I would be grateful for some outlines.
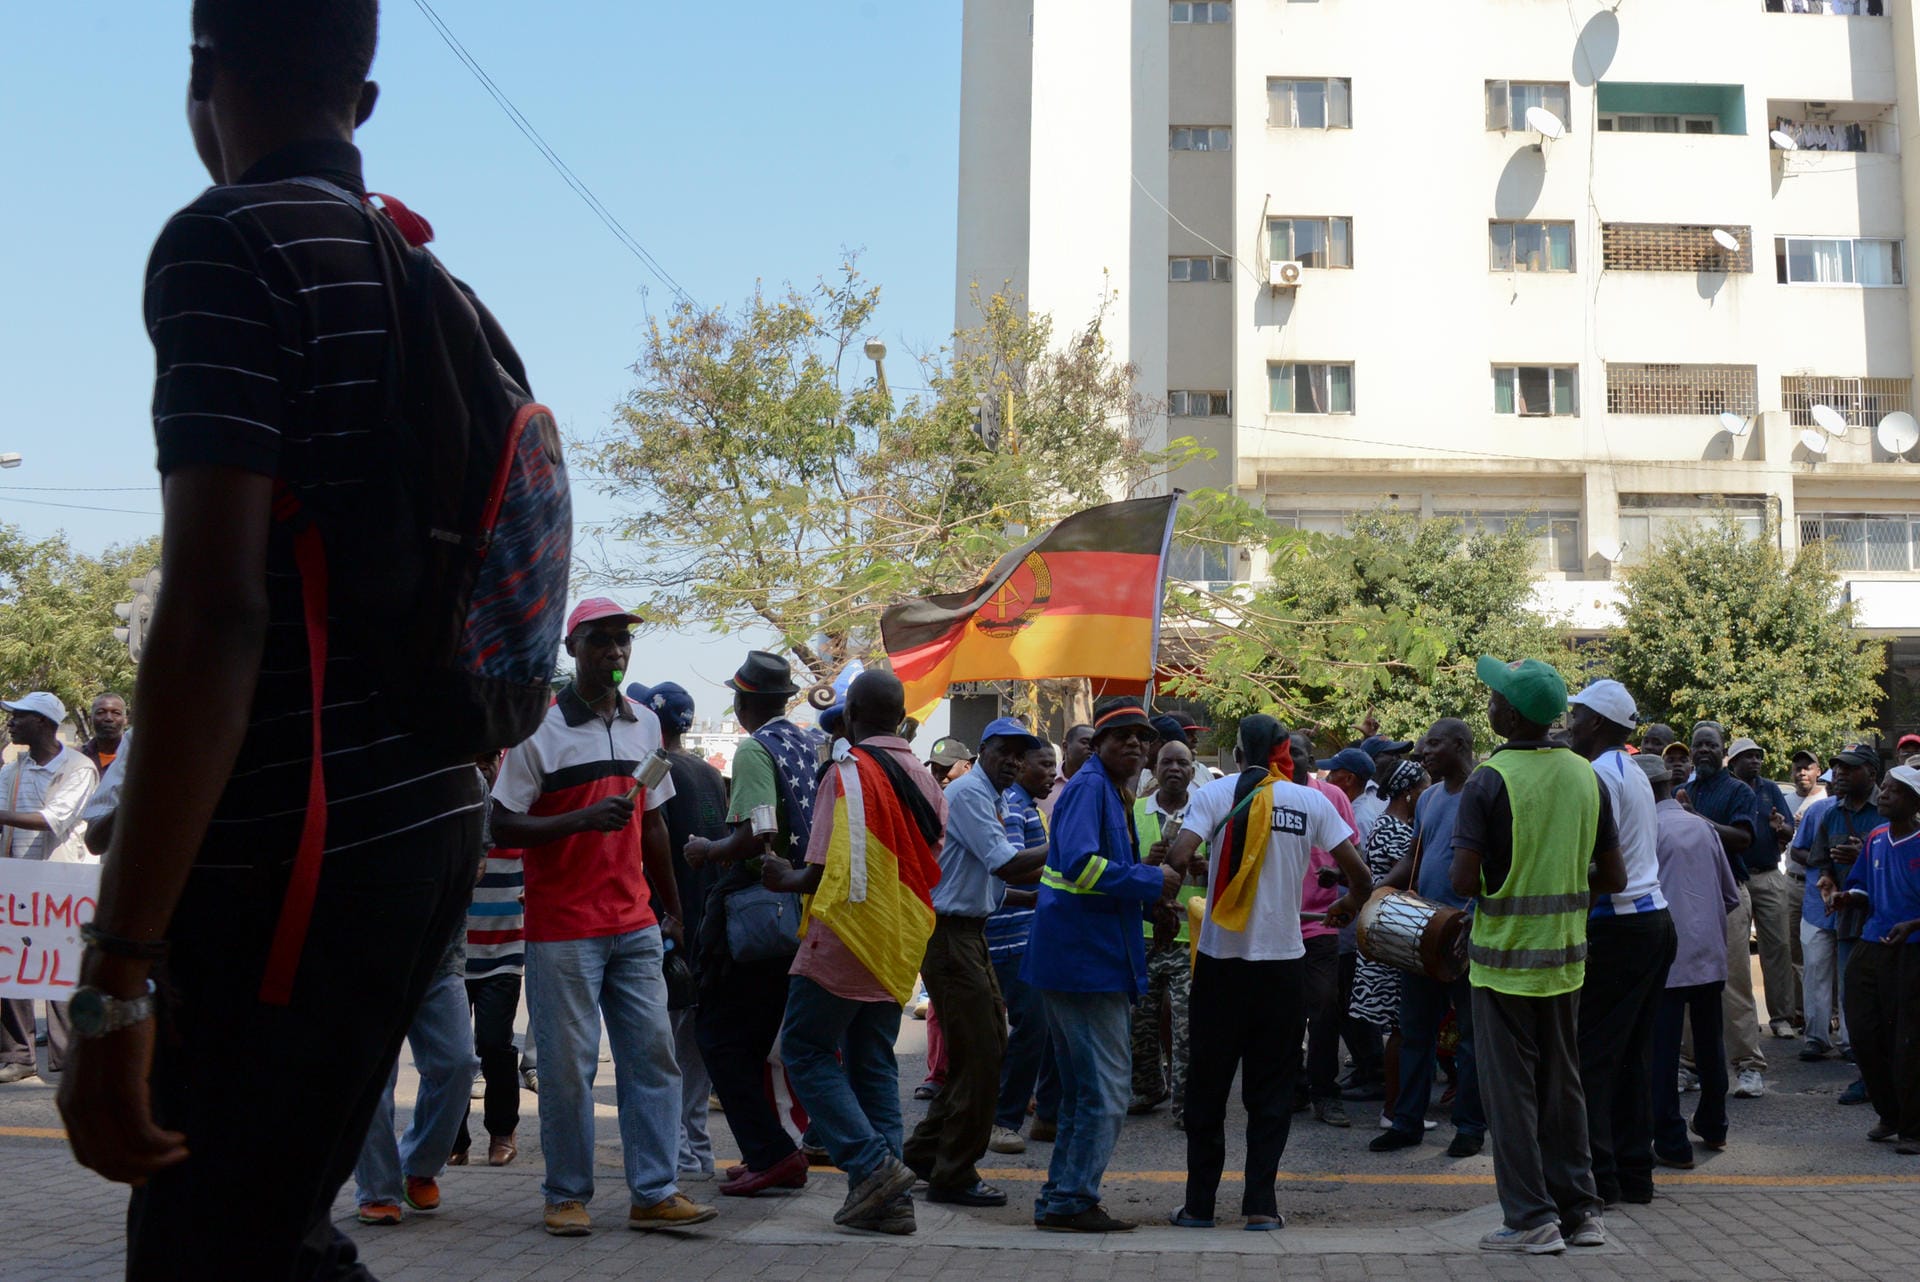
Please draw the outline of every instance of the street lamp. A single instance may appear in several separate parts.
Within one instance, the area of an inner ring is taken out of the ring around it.
[[[21,467],[23,460],[22,456],[18,453],[0,453],[0,469],[11,469]]]
[[[884,398],[890,398],[884,367],[884,361],[887,354],[887,348],[883,341],[876,339],[867,339],[864,345],[865,355],[875,363],[878,392]]]

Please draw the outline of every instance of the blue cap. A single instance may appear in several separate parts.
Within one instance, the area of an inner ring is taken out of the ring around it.
[[[1392,740],[1383,735],[1373,735],[1363,740],[1358,746],[1360,750],[1373,757],[1385,754],[1405,754],[1415,745],[1410,741],[1400,741]]]
[[[1007,738],[1022,741],[1021,747],[1028,749],[1039,746],[1040,742],[1019,719],[1002,717],[994,720],[987,725],[981,735],[980,744],[982,752],[990,740],[997,738]]]
[[[666,682],[650,687],[635,681],[627,689],[628,697],[655,712],[665,727],[682,734],[692,727],[694,719],[694,703],[689,693],[677,683]]]
[[[835,738],[842,737],[844,729],[845,703],[837,702],[820,712],[818,720],[819,728],[828,735]]]
[[[1375,772],[1375,765],[1372,757],[1366,752],[1358,748],[1351,747],[1342,750],[1332,758],[1318,762],[1318,771],[1329,772],[1335,770],[1347,770],[1362,780],[1371,779]]]

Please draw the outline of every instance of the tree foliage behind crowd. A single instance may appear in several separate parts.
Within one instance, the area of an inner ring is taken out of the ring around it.
[[[1313,730],[1323,748],[1351,742],[1370,713],[1389,735],[1415,739],[1440,717],[1464,717],[1485,747],[1492,738],[1485,718],[1487,694],[1473,673],[1477,656],[1536,657],[1556,664],[1574,687],[1600,672],[1605,651],[1569,642],[1565,629],[1530,605],[1534,577],[1532,545],[1521,522],[1497,529],[1464,528],[1458,520],[1380,511],[1360,515],[1343,535],[1268,530],[1272,579],[1238,601],[1175,589],[1178,613],[1190,627],[1189,657],[1199,669],[1170,683],[1168,692],[1205,701],[1223,721],[1261,711]],[[1227,521],[1215,498],[1214,524]]]
[[[1767,751],[1769,769],[1784,775],[1791,752],[1805,746],[1823,754],[1871,724],[1881,692],[1878,681],[1884,666],[1884,643],[1853,629],[1853,608],[1816,547],[1803,548],[1789,564],[1772,530],[1760,540],[1746,537],[1731,518],[1679,529],[1627,574],[1623,587],[1623,624],[1612,642],[1616,674],[1635,695],[1644,720],[1665,720],[1682,732],[1699,719],[1719,720],[1736,736],[1750,736]]]
[[[63,533],[40,540],[27,539],[17,527],[0,524],[0,691],[9,697],[31,690],[49,690],[64,702],[83,731],[91,699],[108,690],[130,696],[134,669],[125,644],[115,639],[113,604],[129,599],[131,580],[158,565],[160,542],[157,536],[131,545],[115,545],[96,558],[74,550]]]
[[[1002,293],[975,299],[980,322],[913,366],[905,353],[891,360],[893,379],[930,388],[898,400],[882,391],[862,350],[880,294],[850,263],[812,288],[757,293],[736,311],[683,305],[648,331],[633,390],[612,429],[581,444],[585,469],[622,510],[606,531],[627,543],[591,567],[607,579],[642,587],[648,616],[679,627],[771,628],[819,681],[851,659],[877,654],[879,613],[902,597],[966,587],[1030,529],[1106,499],[1139,475],[1146,406],[1133,389],[1133,369],[1115,361],[1096,320],[1073,340],[1056,344],[1050,320]],[[975,433],[973,410],[985,402],[990,433]]]

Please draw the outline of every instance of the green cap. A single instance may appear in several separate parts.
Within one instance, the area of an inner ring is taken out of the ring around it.
[[[1476,663],[1476,672],[1482,683],[1503,696],[1514,709],[1529,721],[1542,726],[1549,725],[1568,708],[1568,694],[1564,680],[1555,668],[1541,660],[1527,659],[1509,663],[1483,655]]]

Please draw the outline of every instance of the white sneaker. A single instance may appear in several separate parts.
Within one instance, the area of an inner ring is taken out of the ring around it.
[[[1479,1242],[1480,1250],[1532,1254],[1558,1254],[1565,1250],[1566,1244],[1557,1225],[1549,1223],[1530,1230],[1517,1230],[1504,1227],[1481,1238]]]
[[[1678,1089],[1681,1094],[1699,1090],[1701,1080],[1698,1074],[1689,1069],[1681,1068],[1678,1075]]]
[[[1762,1073],[1754,1068],[1739,1071],[1737,1088],[1732,1093],[1735,1098],[1751,1099],[1763,1097],[1766,1093]]]
[[[992,1128],[988,1149],[993,1152],[1003,1154],[1021,1154],[1027,1150],[1027,1141],[1017,1130],[997,1125]]]
[[[1570,1233],[1566,1234],[1565,1240],[1568,1245],[1575,1247],[1597,1247],[1606,1245],[1605,1225],[1600,1215],[1590,1215],[1582,1218]]]

